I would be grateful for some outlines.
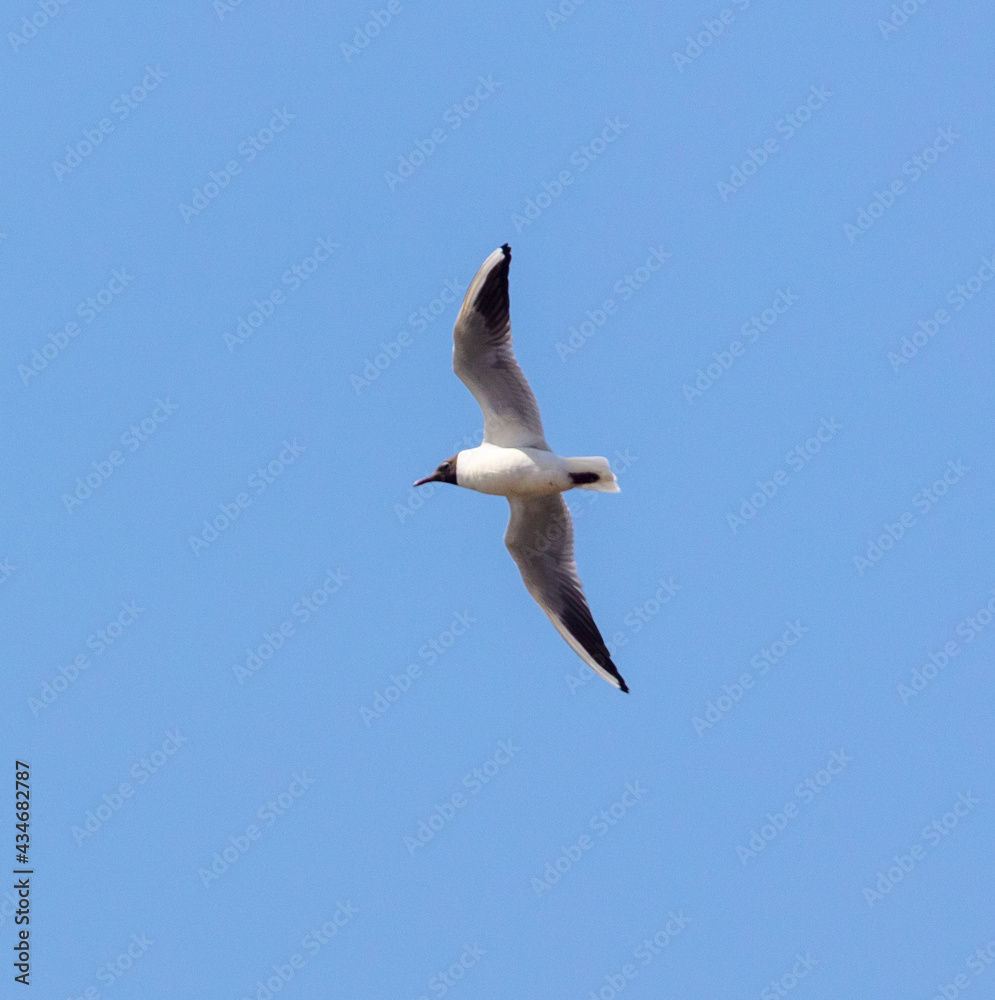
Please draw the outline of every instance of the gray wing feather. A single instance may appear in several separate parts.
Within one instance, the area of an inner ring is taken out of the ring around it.
[[[505,543],[517,565],[527,589],[566,641],[590,667],[622,691],[629,690],[614,664],[589,608],[575,565],[572,519],[561,493],[534,497],[508,497],[512,515],[505,535]]]
[[[508,284],[508,274],[511,256],[510,247],[506,244],[488,257],[470,284],[454,326],[453,368],[455,372],[475,397],[483,412],[485,424],[484,442],[505,447],[527,447],[549,450],[545,440],[538,406],[534,395],[514,356],[511,332]]]

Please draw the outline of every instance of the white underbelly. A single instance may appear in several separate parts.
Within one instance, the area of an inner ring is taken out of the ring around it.
[[[537,495],[563,492],[573,486],[562,459],[550,452],[534,449],[504,448],[489,444],[483,444],[477,448],[460,452],[457,461],[457,480],[459,485],[479,492],[497,495]]]

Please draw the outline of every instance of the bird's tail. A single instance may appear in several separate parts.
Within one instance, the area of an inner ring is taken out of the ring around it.
[[[574,486],[583,489],[616,493],[620,491],[617,481],[611,470],[609,462],[605,457],[575,457],[566,459],[566,469]]]

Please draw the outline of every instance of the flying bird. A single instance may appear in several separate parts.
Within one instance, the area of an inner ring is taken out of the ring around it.
[[[526,588],[565,640],[587,665],[624,693],[629,690],[614,663],[588,606],[575,564],[572,519],[561,493],[574,488],[617,493],[620,489],[606,457],[560,457],[546,443],[536,399],[515,358],[512,344],[508,283],[511,249],[506,243],[489,255],[471,282],[454,325],[453,370],[475,397],[484,415],[484,438],[478,447],[461,451],[439,465],[433,474],[414,483],[415,487],[431,482],[449,483],[484,493],[507,496],[511,515],[504,541],[520,571]]]

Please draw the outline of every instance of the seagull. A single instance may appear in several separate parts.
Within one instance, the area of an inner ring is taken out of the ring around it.
[[[503,540],[519,569],[526,588],[568,644],[590,668],[623,692],[630,690],[618,671],[590,610],[575,566],[572,518],[561,493],[574,488],[616,493],[620,490],[606,457],[560,457],[546,443],[537,401],[513,354],[508,284],[511,249],[507,242],[487,257],[470,284],[454,326],[453,370],[475,397],[484,415],[484,438],[478,447],[461,451],[440,464],[433,474],[414,483],[415,487],[431,482],[449,483],[487,494],[507,496],[511,517]]]

